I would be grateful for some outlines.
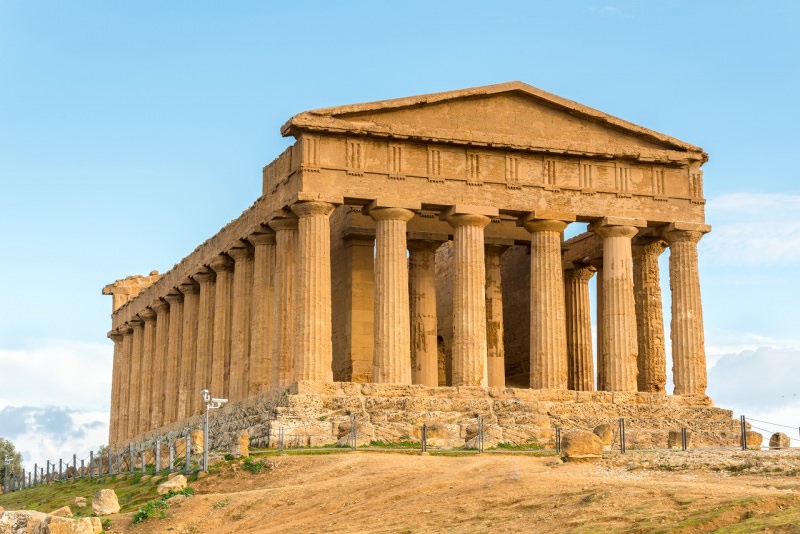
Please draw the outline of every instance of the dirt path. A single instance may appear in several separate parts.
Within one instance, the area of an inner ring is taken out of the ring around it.
[[[228,467],[218,475],[193,483],[198,494],[170,507],[168,518],[130,526],[130,520],[115,520],[115,531],[138,532],[506,532],[686,531],[705,532],[746,521],[754,527],[777,514],[799,512],[788,519],[778,517],[772,531],[792,531],[792,524],[800,515],[800,480],[796,475],[736,474],[695,469],[683,471],[643,469],[612,460],[597,464],[565,464],[555,457],[492,455],[452,457],[360,452],[320,456],[272,456],[273,467],[258,474],[247,473],[238,466]]]

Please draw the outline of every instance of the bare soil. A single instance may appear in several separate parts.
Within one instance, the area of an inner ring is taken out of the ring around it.
[[[326,455],[274,456],[265,459],[267,467],[257,475],[244,470],[241,461],[222,465],[217,473],[192,483],[197,495],[172,502],[165,519],[152,518],[132,526],[130,517],[115,517],[113,532],[235,533],[248,532],[580,532],[620,531],[631,532],[753,532],[800,532],[800,479],[795,472],[800,466],[800,454],[766,451],[749,453],[644,453],[612,454],[599,463],[564,463],[556,456],[489,454],[460,457],[376,452],[355,452]]]

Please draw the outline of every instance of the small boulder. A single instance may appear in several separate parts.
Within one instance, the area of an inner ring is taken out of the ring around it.
[[[103,531],[101,522],[97,517],[87,518],[73,519],[55,516],[50,515],[37,528],[36,532],[43,534],[99,534]]]
[[[100,489],[94,497],[92,501],[92,510],[94,514],[99,516],[115,514],[119,512],[120,507],[116,493],[111,489]]]
[[[599,437],[605,448],[611,445],[613,441],[614,435],[614,430],[612,426],[608,424],[600,424],[593,429],[593,433]]]
[[[160,484],[157,489],[159,495],[163,495],[172,491],[179,492],[186,488],[187,484],[187,479],[183,475],[179,475]]]
[[[81,508],[86,507],[87,505],[87,501],[85,497],[83,497],[79,496],[74,499],[73,503],[76,507]]]
[[[682,448],[682,432],[679,430],[670,430],[668,436],[668,448],[672,449],[675,448]],[[686,434],[687,448],[689,448],[691,444],[691,438],[692,434],[690,430],[687,429]]]
[[[48,515],[60,517],[69,518],[73,515],[69,506],[63,506],[63,507],[56,509]]]
[[[746,431],[746,445],[748,449],[760,449],[761,445],[763,441],[763,435],[757,432],[753,431]]]
[[[249,433],[246,429],[238,432],[231,446],[230,453],[235,457],[249,457],[249,444],[250,440]]]
[[[603,442],[595,433],[583,430],[574,430],[566,433],[561,439],[561,452],[567,461],[597,461],[602,457],[603,449]]]
[[[26,510],[18,511],[6,511],[0,514],[0,533],[7,533],[11,534],[24,533],[34,533],[49,516],[42,512]]]
[[[790,438],[785,434],[780,432],[776,432],[770,437],[769,444],[770,449],[774,449],[789,448],[791,445]]]

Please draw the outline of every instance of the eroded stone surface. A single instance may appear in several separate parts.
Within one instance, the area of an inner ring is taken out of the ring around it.
[[[102,515],[107,515],[119,513],[120,507],[117,496],[113,489],[100,489],[95,495],[92,500],[92,509],[93,513],[99,516]]]

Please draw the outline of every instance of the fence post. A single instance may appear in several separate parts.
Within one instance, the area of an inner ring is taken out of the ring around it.
[[[747,450],[746,421],[745,416],[741,414],[740,418],[741,448],[743,450]]]
[[[58,480],[61,481],[63,477],[63,459],[59,459],[59,463]]]
[[[174,457],[175,451],[174,442],[172,443],[168,443],[169,460],[169,464],[168,471],[170,474],[173,470],[174,462]]]
[[[192,446],[191,439],[191,433],[187,433],[185,442],[186,446],[185,455],[185,470],[188,474],[191,470],[190,462],[191,460],[191,450]]]
[[[146,474],[146,449],[142,449],[144,450],[140,451],[140,455],[142,466],[142,475]]]
[[[561,428],[562,427],[558,426],[555,429],[555,442],[556,440],[555,448],[557,453],[560,454],[561,452]]]
[[[620,453],[626,453],[625,430],[625,422],[624,418],[620,418],[619,423],[620,448]]]
[[[421,437],[421,442],[422,452],[425,453],[427,452],[427,427],[425,423],[423,423]]]
[[[160,471],[161,449],[161,439],[157,438],[155,442],[155,472],[157,475]]]
[[[107,455],[108,475],[111,476],[112,474],[112,456],[110,447],[110,443],[107,449]]]
[[[681,430],[682,450],[685,451],[687,450],[687,430],[684,426]]]
[[[134,459],[133,442],[129,443],[129,469],[131,474],[135,473],[134,472]]]
[[[34,467],[33,474],[34,472],[33,483],[35,487],[37,484],[37,478],[39,471],[38,464],[35,464]]]
[[[357,417],[355,414],[351,414],[351,450],[353,451],[357,450],[357,437],[358,433],[357,426]]]
[[[484,419],[481,415],[478,419],[478,451],[481,455],[484,451]]]
[[[73,454],[73,478],[77,478],[77,458],[76,454]]]
[[[93,451],[90,451],[89,464],[89,478],[93,478],[94,474],[94,458]]]

